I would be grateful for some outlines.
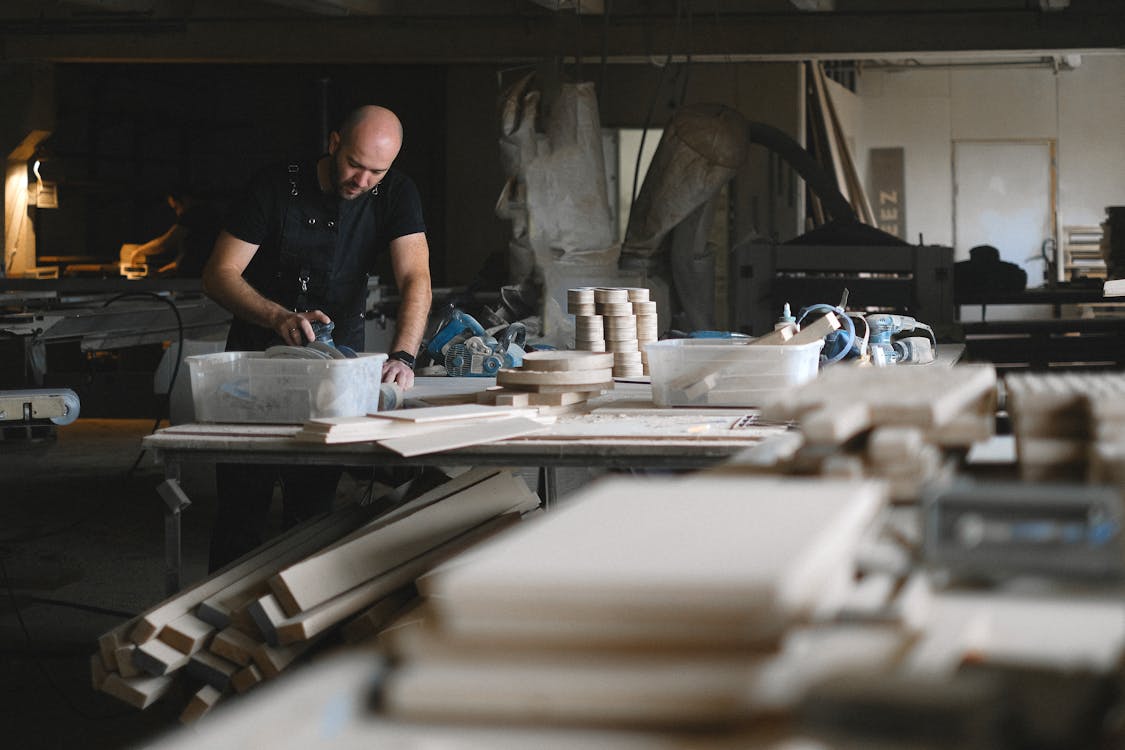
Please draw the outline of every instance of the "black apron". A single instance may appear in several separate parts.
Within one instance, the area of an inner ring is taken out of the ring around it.
[[[362,220],[361,212],[373,211],[378,188],[350,201],[324,195],[316,182],[314,167],[311,181],[300,174],[296,165],[290,165],[288,195],[283,199],[277,268],[263,294],[286,308],[299,312],[321,309],[329,316],[335,325],[332,335],[334,342],[360,352],[364,345],[364,310],[366,301],[369,258],[365,248],[354,242],[341,241],[340,231],[341,217],[345,222]],[[282,342],[273,331],[235,320],[228,338],[228,350],[261,350]]]

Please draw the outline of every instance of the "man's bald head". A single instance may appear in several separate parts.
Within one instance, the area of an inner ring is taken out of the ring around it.
[[[335,191],[342,198],[351,200],[374,188],[382,179],[398,154],[402,144],[403,128],[397,116],[389,109],[374,105],[366,105],[351,112],[341,124],[339,131],[331,133],[329,141],[329,185],[324,187]]]
[[[342,122],[339,131],[342,139],[346,140],[355,133],[359,137],[390,137],[395,139],[400,147],[403,136],[403,129],[400,121],[393,111],[377,105],[364,105],[352,111]]]

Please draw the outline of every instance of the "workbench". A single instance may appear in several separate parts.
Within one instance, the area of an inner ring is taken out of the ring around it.
[[[299,425],[189,424],[168,427],[144,438],[141,444],[164,465],[166,478],[158,490],[166,505],[166,586],[170,594],[180,589],[180,514],[191,502],[178,484],[183,464],[229,462],[251,464],[303,465],[339,465],[354,467],[490,465],[539,468],[539,494],[546,509],[556,501],[556,468],[561,467],[680,470],[697,469],[717,464],[764,439],[788,429],[785,424],[761,424],[752,408],[661,409],[652,404],[650,384],[638,382],[618,382],[614,390],[589,402],[583,412],[560,415],[537,434],[405,458],[372,442],[322,445],[296,440]],[[422,378],[408,395],[420,405],[446,403],[460,396],[468,397],[495,384],[494,378]]]

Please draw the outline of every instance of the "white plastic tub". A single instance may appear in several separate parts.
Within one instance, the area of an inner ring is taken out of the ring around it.
[[[196,420],[202,422],[299,424],[314,418],[360,416],[377,410],[384,353],[361,353],[355,359],[319,360],[268,358],[261,352],[223,352],[187,357]]]
[[[792,388],[817,376],[822,340],[799,345],[749,345],[745,339],[676,339],[647,344],[646,349],[652,382],[653,400],[658,406],[716,406],[757,407]]]

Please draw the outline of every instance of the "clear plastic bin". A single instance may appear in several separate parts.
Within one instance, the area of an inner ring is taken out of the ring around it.
[[[749,345],[745,339],[673,339],[648,344],[645,348],[651,373],[653,400],[659,406],[714,406],[757,407],[792,388],[817,376],[823,340],[799,345]]]
[[[196,420],[202,422],[299,424],[314,418],[360,416],[377,410],[382,367],[387,355],[383,353],[359,353],[356,359],[318,360],[268,358],[261,352],[222,352],[187,357]]]

